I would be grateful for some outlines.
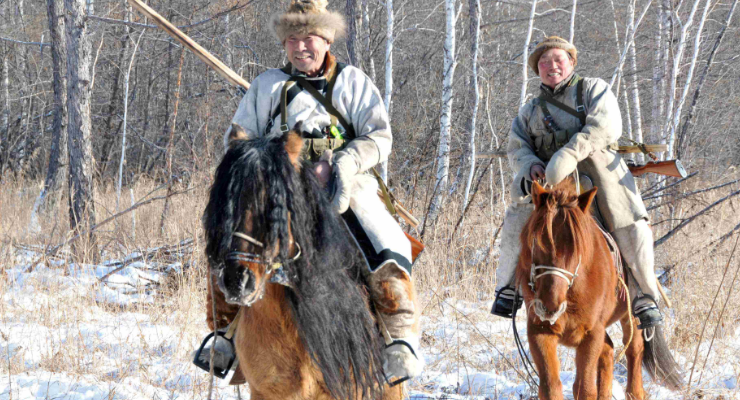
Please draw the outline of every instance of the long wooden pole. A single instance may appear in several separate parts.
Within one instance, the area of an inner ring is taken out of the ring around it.
[[[158,26],[195,54],[195,55],[212,68],[231,84],[241,87],[248,90],[251,85],[234,71],[193,40],[150,7],[139,0],[128,0],[129,4],[148,17]]]

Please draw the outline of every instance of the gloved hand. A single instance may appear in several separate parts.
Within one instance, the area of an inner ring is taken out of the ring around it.
[[[578,161],[574,156],[560,149],[554,154],[548,163],[546,169],[546,183],[552,185],[556,185],[576,170]]]
[[[341,214],[347,211],[349,207],[351,192],[354,180],[359,171],[359,166],[353,156],[343,151],[340,151],[333,154],[333,170],[335,190],[332,200],[332,207]]]

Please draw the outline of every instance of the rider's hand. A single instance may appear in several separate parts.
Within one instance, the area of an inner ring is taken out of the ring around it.
[[[543,179],[545,179],[546,175],[545,170],[542,165],[538,164],[534,164],[530,169],[530,177],[532,181],[537,181]]]
[[[546,170],[546,178],[547,184],[556,185],[577,169],[578,160],[570,153],[566,152],[562,149],[555,152],[555,153],[548,163]]]
[[[331,175],[332,171],[332,166],[326,161],[321,160],[313,165],[313,171],[322,187],[326,187]]]
[[[352,155],[340,150],[333,155],[333,170],[335,186],[334,196],[332,200],[332,207],[341,214],[347,211],[349,207],[351,192],[355,177],[359,171],[359,166]]]

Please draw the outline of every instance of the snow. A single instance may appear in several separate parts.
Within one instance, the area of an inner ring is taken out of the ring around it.
[[[202,293],[198,292],[190,298],[170,295],[158,286],[170,276],[183,273],[182,264],[161,265],[144,261],[135,253],[122,260],[95,265],[70,265],[49,261],[32,266],[38,255],[29,251],[16,253],[14,264],[0,269],[0,352],[0,400],[35,399],[202,399],[208,396],[209,376],[191,363],[191,355],[207,332],[203,314]],[[533,394],[525,379],[526,374],[513,342],[512,327],[509,321],[490,316],[491,301],[468,302],[447,298],[425,309],[422,319],[422,351],[427,367],[422,376],[412,381],[409,388],[409,399],[529,399]],[[699,377],[709,346],[709,338],[702,343],[692,385],[707,399],[740,398],[737,381],[740,374],[740,328],[726,330],[715,338],[707,367]],[[573,399],[572,386],[575,378],[574,351],[561,348],[561,378],[566,398]],[[614,368],[613,399],[625,399],[626,369],[623,361]],[[645,387],[652,399],[675,399],[685,396],[658,386],[645,374]],[[237,390],[216,378],[212,399],[238,399]],[[676,358],[687,372],[691,369],[693,354],[676,354]],[[527,351],[525,320],[520,316],[517,327]],[[614,327],[608,330],[616,344],[621,333]],[[241,399],[249,398],[248,387],[241,387]],[[668,325],[675,323],[668,314]]]

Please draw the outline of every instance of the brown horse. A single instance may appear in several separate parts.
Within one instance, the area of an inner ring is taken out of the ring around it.
[[[234,341],[239,363],[239,371],[250,385],[251,400],[290,399],[402,399],[402,385],[389,388],[385,385],[380,352],[383,346],[363,284],[360,270],[365,263],[338,214],[334,211],[309,165],[300,159],[302,139],[292,132],[281,137],[269,137],[247,140],[236,135],[217,170],[203,218],[207,241],[206,251],[213,282],[219,287],[214,292],[218,317],[210,325],[220,327],[232,321],[237,310],[241,309]]]
[[[605,238],[588,212],[596,194],[596,188],[577,196],[572,180],[566,180],[548,192],[535,182],[532,189],[532,198],[535,208],[521,235],[522,249],[516,273],[517,285],[521,288],[528,312],[527,331],[531,353],[540,378],[539,399],[563,399],[562,386],[559,376],[560,364],[556,350],[558,343],[576,349],[576,377],[573,387],[574,398],[608,400],[612,395],[614,346],[605,329],[617,321],[621,322],[626,348],[628,374],[627,397],[633,399],[644,399],[641,361],[652,375],[674,390],[682,386],[681,374],[667,347],[662,331],[657,327],[651,341],[644,341],[636,321],[628,312],[626,296],[618,296],[619,285],[617,272]],[[630,342],[630,333],[634,326],[635,331]]]

